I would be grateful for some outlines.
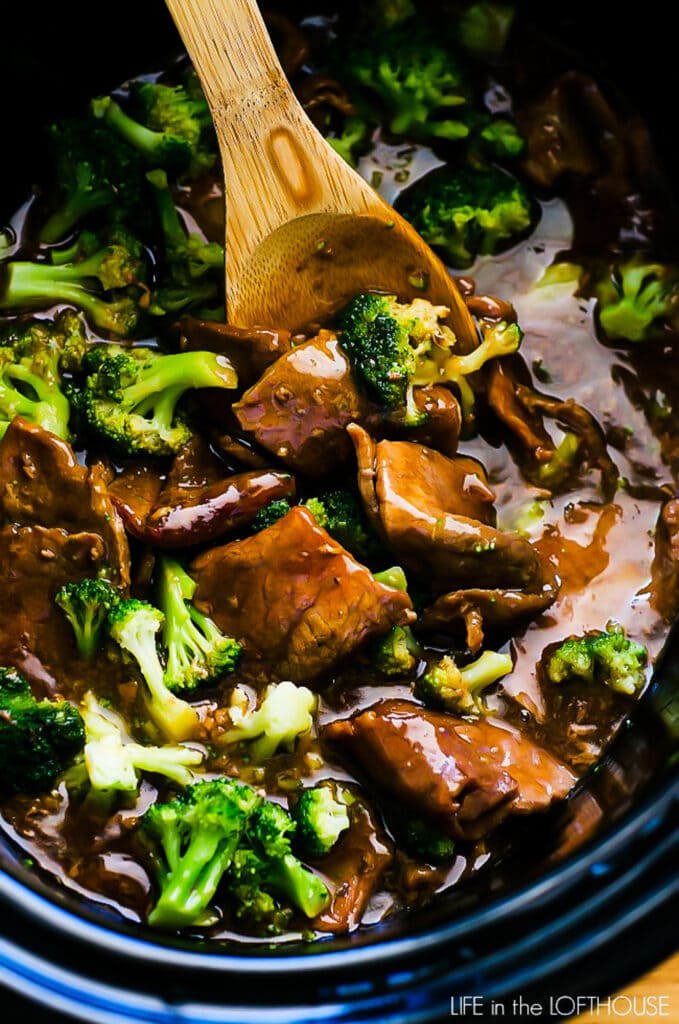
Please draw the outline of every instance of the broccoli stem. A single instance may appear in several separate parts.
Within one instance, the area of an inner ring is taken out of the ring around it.
[[[68,400],[58,388],[53,386],[18,362],[3,368],[2,375],[6,380],[15,381],[31,389],[35,394],[37,401],[29,397],[21,391],[0,382],[0,408],[2,412],[0,422],[0,438],[4,435],[12,419],[18,415],[24,416],[49,431],[64,439],[68,437],[68,427],[70,408]]]
[[[138,381],[124,388],[124,408],[132,409],[141,416],[153,410],[154,416],[167,426],[171,425],[176,404],[183,393],[190,389],[214,387],[218,385],[215,378],[215,355],[208,352],[184,352],[162,357],[154,361],[149,369],[141,373]],[[237,375],[227,360],[217,360],[224,387],[233,388],[237,387]]]
[[[267,873],[267,881],[273,890],[297,907],[309,918],[317,916],[328,905],[328,891],[322,880],[310,871],[292,854],[288,854],[273,862]]]
[[[236,831],[233,836],[225,840],[221,834],[207,830],[197,831],[184,855],[179,853],[179,833],[177,829],[171,843],[175,849],[167,861],[177,863],[178,870],[173,870],[162,889],[160,897],[147,919],[151,926],[165,928],[179,928],[189,925],[208,924],[215,916],[209,912],[203,913],[212,898],[221,879],[232,859],[240,839],[240,832]]]
[[[164,133],[148,128],[126,114],[119,105],[111,97],[107,96],[93,101],[92,109],[95,117],[104,119],[111,127],[115,128],[122,138],[136,149],[150,162],[154,161],[164,141]]]

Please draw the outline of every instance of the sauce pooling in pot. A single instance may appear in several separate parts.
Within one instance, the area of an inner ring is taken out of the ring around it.
[[[31,860],[61,884],[131,920],[204,938],[256,940],[347,931],[423,903],[481,870],[512,842],[511,822],[547,811],[594,764],[643,691],[679,603],[676,338],[679,272],[668,260],[668,199],[640,120],[546,41],[552,59],[530,60],[532,33],[520,23],[483,22],[475,4],[446,7],[444,32],[428,8],[384,3],[369,15],[322,10],[294,25],[283,12],[271,16],[271,30],[301,103],[338,151],[411,220],[448,263],[479,329],[479,349],[461,358],[441,311],[422,298],[361,296],[319,330],[229,326],[223,311],[223,196],[216,150],[199,84],[184,61],[95,101],[89,114],[53,128],[54,171],[0,243],[1,370],[2,592],[0,760],[8,766],[1,827]],[[65,702],[82,716],[80,737],[65,752],[39,716],[30,722],[55,770],[39,784],[29,758],[12,756],[22,724],[15,669],[37,701]],[[76,628],[84,580],[104,582],[91,599],[100,622],[90,651]],[[169,890],[179,855],[192,860],[191,895]],[[199,855],[190,839],[212,837]]]

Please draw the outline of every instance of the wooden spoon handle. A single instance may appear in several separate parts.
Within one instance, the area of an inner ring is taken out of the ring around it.
[[[255,0],[166,0],[204,89],[215,123],[228,188],[227,229],[230,253],[250,252],[278,227],[297,216],[323,209],[323,182],[334,177],[333,170],[341,160],[314,128],[293,94],[279,62]]]

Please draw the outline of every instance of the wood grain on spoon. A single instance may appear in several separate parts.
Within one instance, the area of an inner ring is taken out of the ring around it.
[[[462,352],[478,344],[473,322],[446,268],[410,226],[331,148],[306,116],[288,84],[254,0],[167,0],[167,4],[197,71],[213,115],[224,169],[226,204],[226,294],[229,321],[239,325],[270,324],[294,330],[323,320],[359,291],[378,290],[397,295],[402,302],[420,296],[451,308],[449,321]]]

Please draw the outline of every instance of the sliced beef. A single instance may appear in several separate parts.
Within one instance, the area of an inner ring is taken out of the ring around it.
[[[351,422],[367,423],[379,418],[377,410],[364,396],[353,379],[349,362],[334,334],[328,331],[321,331],[318,336],[298,346],[282,357],[264,373],[260,380],[244,394],[233,410],[242,429],[250,432],[256,441],[290,467],[314,478],[324,477],[336,467],[351,461],[351,444],[344,429]]]
[[[664,505],[659,516],[655,534],[655,555],[652,566],[652,582],[651,587],[652,603],[659,613],[669,622],[673,622],[679,613],[679,498],[673,498]]]
[[[291,346],[290,331],[260,327],[242,327],[186,317],[176,324],[174,330],[180,337],[180,346],[183,350],[196,351],[210,351],[227,356],[238,374],[239,387],[250,387],[264,371],[282,355],[289,351]]]
[[[314,921],[315,927],[322,931],[341,933],[352,931],[359,925],[372,895],[377,891],[383,876],[393,861],[393,845],[371,808],[356,787],[344,787],[352,789],[354,799],[349,808],[350,828],[343,833],[333,849],[317,864],[335,888],[329,908]]]
[[[199,610],[209,615],[225,633],[245,643],[243,674],[255,680],[290,679],[295,682],[310,681],[334,666],[371,637],[386,632],[393,624],[409,622],[414,617],[408,595],[381,584],[322,529],[308,510],[297,506],[278,522],[255,536],[207,551],[193,562],[189,571],[197,583],[194,601]]]
[[[373,523],[403,565],[425,574],[437,590],[470,583],[480,587],[525,586],[538,572],[538,560],[529,542],[518,535],[499,531],[491,525],[494,520],[493,493],[488,485],[483,468],[474,460],[460,456],[451,458],[417,444],[404,441],[381,441],[374,446],[359,425],[352,425],[348,431],[355,440],[359,465],[359,485]]]
[[[134,464],[126,468],[109,486],[109,492],[129,532],[143,542],[165,549],[186,547],[209,542],[245,527],[258,511],[275,500],[294,494],[294,480],[289,474],[270,470],[257,471],[225,476],[225,468],[202,438],[194,437],[176,456],[165,482],[156,468],[142,464]]]
[[[14,418],[0,444],[0,513],[5,520],[23,526],[37,526],[60,529],[71,534],[88,533],[99,535],[103,545],[102,567],[114,583],[126,586],[129,582],[129,549],[122,521],[108,493],[106,473],[103,467],[97,465],[87,468],[78,463],[70,445],[44,429],[21,418]]]
[[[75,582],[94,575],[107,564],[106,546],[100,534],[86,532],[70,533],[58,528],[10,525],[0,528],[0,577],[2,581],[0,592],[0,665],[14,665],[31,681],[40,685],[47,694],[59,691],[69,694],[77,676],[73,665],[76,655],[71,628],[54,602],[55,591],[64,583]]]
[[[332,722],[323,729],[323,739],[359,765],[366,779],[384,794],[396,799],[455,838],[473,841],[484,836],[512,814],[525,814],[546,809],[553,801],[566,795],[575,781],[575,776],[548,753],[520,733],[485,720],[469,721],[440,712],[429,711],[407,700],[383,700],[348,719]]]

